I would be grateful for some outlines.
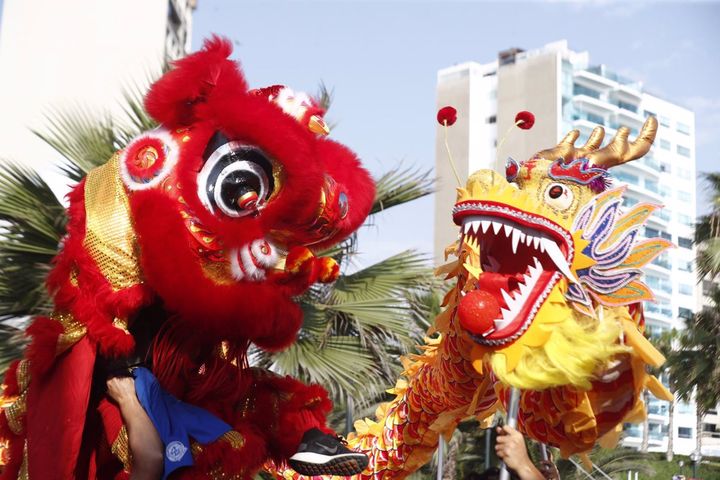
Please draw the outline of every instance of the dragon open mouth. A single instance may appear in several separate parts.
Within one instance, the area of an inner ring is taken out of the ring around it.
[[[454,208],[453,217],[456,224],[461,225],[462,242],[479,246],[481,273],[478,277],[477,288],[492,295],[500,308],[498,316],[484,326],[482,330],[471,332],[474,339],[480,343],[490,345],[501,345],[513,341],[528,329],[543,302],[563,275],[571,281],[576,281],[570,267],[574,253],[572,236],[568,231],[545,217],[520,210],[505,204],[490,202],[467,201],[459,203]]]

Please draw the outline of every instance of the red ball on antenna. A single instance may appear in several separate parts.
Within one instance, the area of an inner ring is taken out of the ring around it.
[[[449,126],[453,125],[457,119],[457,112],[455,108],[451,106],[445,106],[438,110],[437,116],[437,120],[440,125],[444,125]]]
[[[535,115],[528,111],[521,111],[516,114],[515,120],[515,124],[521,129],[531,129],[535,122]]]

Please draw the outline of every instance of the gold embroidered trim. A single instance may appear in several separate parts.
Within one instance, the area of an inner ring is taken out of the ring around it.
[[[130,472],[132,461],[132,455],[129,446],[129,440],[126,427],[123,425],[111,447],[111,451],[121,462],[125,471]]]
[[[17,379],[18,387],[19,391],[22,392],[26,390],[28,386],[30,381],[29,362],[27,359],[24,359],[19,362],[16,375]]]
[[[25,440],[24,445],[23,451],[22,462],[18,474],[18,480],[29,480],[28,467],[28,453],[27,440]]]
[[[106,164],[89,172],[85,186],[86,234],[84,244],[103,275],[109,282],[115,291],[130,287],[141,283],[137,241],[131,220],[128,196],[119,174],[119,155],[115,154]]]
[[[20,435],[24,430],[25,416],[27,409],[27,391],[23,391],[19,397],[10,405],[3,408],[10,430],[16,435]]]
[[[243,447],[245,442],[243,435],[238,432],[234,430],[230,430],[223,435],[220,439],[226,441],[230,444],[233,449],[239,449]]]
[[[56,355],[61,354],[84,337],[87,331],[86,326],[75,320],[73,315],[68,313],[56,313],[51,314],[51,318],[59,322],[63,328],[63,333],[59,335],[56,345]]]

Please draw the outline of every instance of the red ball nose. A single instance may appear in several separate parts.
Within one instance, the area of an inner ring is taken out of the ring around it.
[[[481,335],[486,333],[494,327],[494,320],[500,316],[500,307],[498,302],[492,294],[482,290],[474,290],[467,293],[462,299],[458,307],[458,315],[461,326],[472,333],[477,335]]]

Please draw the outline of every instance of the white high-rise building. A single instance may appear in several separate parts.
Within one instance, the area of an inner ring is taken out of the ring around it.
[[[696,206],[695,169],[695,121],[693,112],[644,91],[642,83],[621,77],[604,66],[591,66],[588,52],[575,52],[569,49],[565,40],[530,51],[514,49],[500,52],[496,61],[484,64],[468,62],[438,71],[437,106],[453,105],[458,111],[458,120],[448,131],[448,142],[462,180],[479,168],[493,168],[504,173],[504,165],[509,155],[519,161],[530,158],[536,151],[554,146],[569,130],[578,129],[581,134],[576,144],[583,145],[596,125],[605,126],[607,143],[621,125],[631,128],[631,139],[635,138],[647,115],[656,116],[660,125],[654,146],[644,158],[612,169],[616,184],[627,184],[625,207],[641,202],[664,204],[665,208],[651,216],[643,233],[645,237],[664,237],[679,246],[660,256],[645,268],[645,280],[656,294],[657,303],[647,302],[645,306],[647,329],[651,336],[673,328],[684,328],[683,316],[695,311],[699,297],[694,268],[695,251],[692,242]],[[455,198],[456,182],[445,152],[443,128],[438,126],[436,137],[436,168],[439,184],[435,208],[435,259],[441,264],[443,249],[456,239],[457,231],[450,214]],[[673,430],[675,452],[687,454],[695,450],[697,432],[694,405],[677,402]],[[664,451],[667,447],[668,425],[668,403],[653,399],[648,402],[650,450]],[[531,130],[512,130],[516,113],[527,109],[535,114],[536,122]],[[639,427],[627,426],[625,444],[638,446],[642,436]],[[496,146],[509,129],[509,137],[498,152]],[[708,450],[718,446],[707,445]]]
[[[80,108],[96,114],[122,118],[123,93],[129,89],[145,90],[152,75],[159,74],[165,58],[178,58],[189,51],[192,14],[197,0],[4,0],[0,31],[0,158],[26,164],[36,169],[62,193],[61,178],[53,175],[59,155],[33,134],[32,130],[46,131],[48,113]]]

